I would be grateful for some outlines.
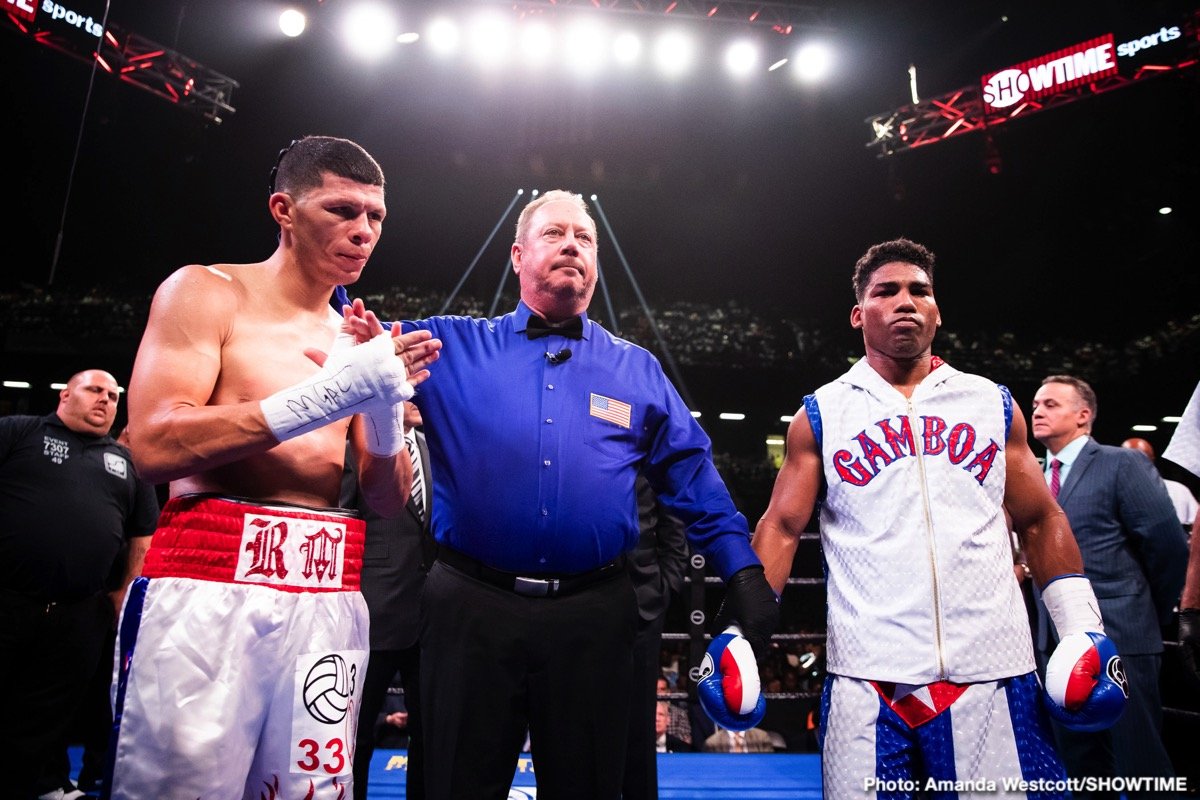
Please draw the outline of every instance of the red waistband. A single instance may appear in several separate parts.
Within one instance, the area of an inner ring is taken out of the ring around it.
[[[261,506],[209,496],[187,496],[169,499],[163,509],[141,574],[149,578],[173,577],[264,586],[293,592],[359,591],[366,524],[359,518],[295,507]]]

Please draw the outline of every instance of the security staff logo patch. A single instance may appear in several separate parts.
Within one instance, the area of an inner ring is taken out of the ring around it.
[[[113,453],[104,453],[104,462],[107,472],[119,478],[126,479],[128,472],[127,460],[123,456]]]
[[[49,458],[53,463],[61,464],[70,456],[70,447],[69,442],[46,434],[43,438],[44,444],[44,449],[43,454]]]

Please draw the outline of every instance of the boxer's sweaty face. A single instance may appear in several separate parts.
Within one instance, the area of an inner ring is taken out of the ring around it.
[[[310,265],[320,265],[321,274],[315,277],[323,283],[350,285],[358,280],[381,235],[386,210],[383,187],[364,184],[326,172],[321,186],[306,191],[295,199],[292,232],[301,261]]]
[[[862,300],[851,312],[851,326],[863,330],[865,342],[869,348],[897,358],[911,358],[928,351],[941,320],[931,281],[924,269],[905,262],[891,262],[878,268],[871,276]]]

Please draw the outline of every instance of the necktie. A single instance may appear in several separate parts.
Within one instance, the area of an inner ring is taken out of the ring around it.
[[[1056,500],[1059,493],[1061,484],[1060,479],[1060,469],[1062,465],[1061,461],[1055,458],[1051,460],[1051,475],[1049,487],[1052,497]]]
[[[526,333],[528,339],[532,340],[555,334],[574,339],[582,339],[583,327],[582,317],[577,316],[572,318],[561,326],[552,327],[541,317],[531,314],[527,322]]]
[[[411,500],[417,510],[419,518],[423,521],[426,515],[424,497],[424,484],[420,458],[414,435],[411,434],[405,437],[405,445],[412,463],[413,478],[410,495]]]

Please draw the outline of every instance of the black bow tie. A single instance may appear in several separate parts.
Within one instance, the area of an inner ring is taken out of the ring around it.
[[[562,325],[552,327],[541,317],[531,314],[527,322],[526,333],[528,339],[532,340],[555,334],[574,339],[581,339],[583,332],[583,320],[580,316],[573,317]]]

